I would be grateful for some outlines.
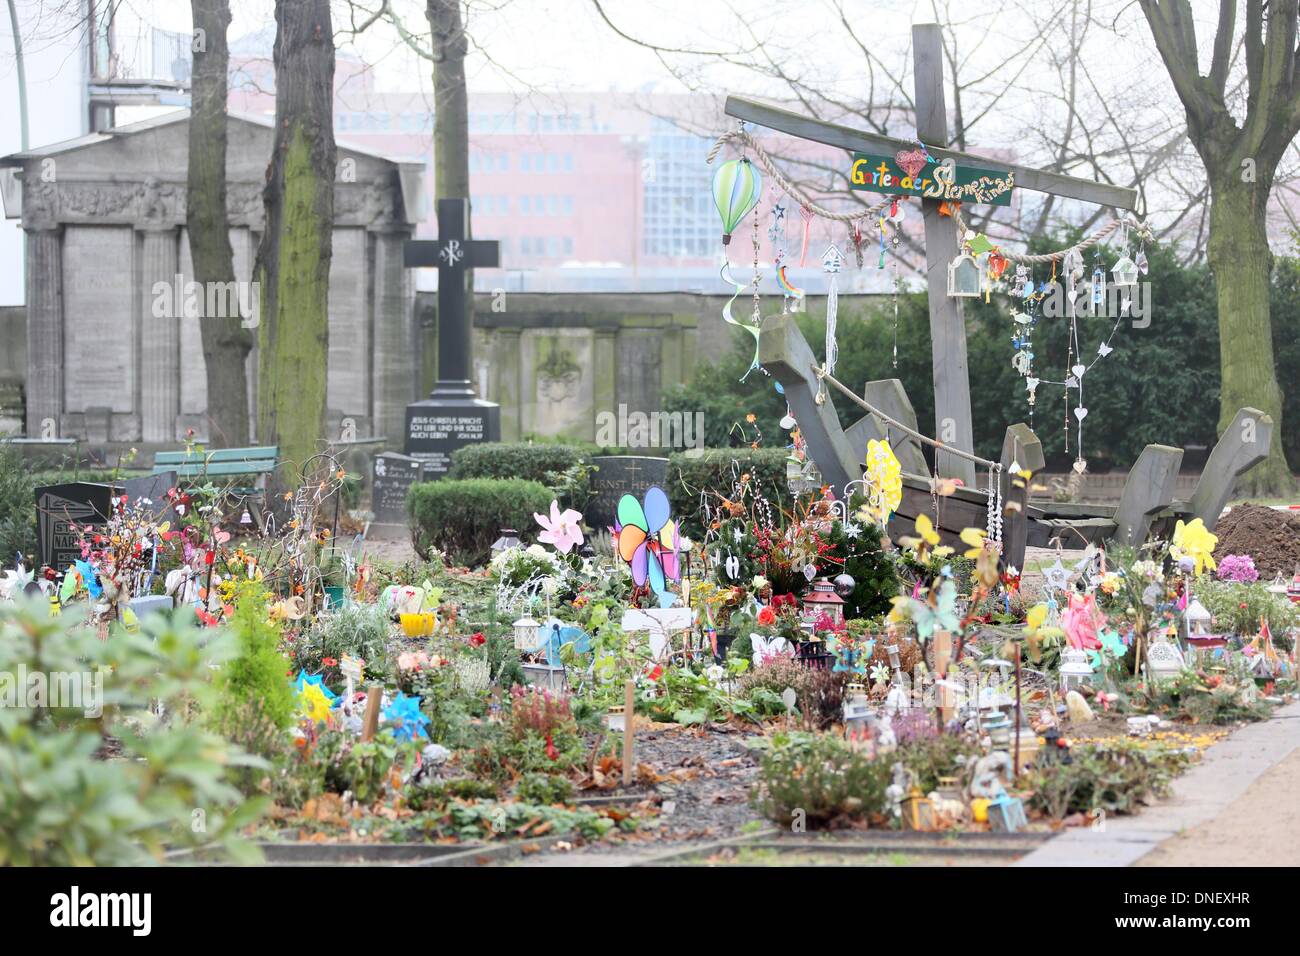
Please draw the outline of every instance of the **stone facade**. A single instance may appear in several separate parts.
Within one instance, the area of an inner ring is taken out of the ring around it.
[[[184,287],[192,278],[185,205],[189,113],[183,112],[2,159],[0,164],[20,169],[22,210],[6,208],[8,218],[20,217],[27,236],[26,278],[27,322],[26,425],[28,435],[48,434],[51,421],[60,435],[89,441],[176,444],[190,428],[207,438],[207,390],[199,317],[185,312]],[[330,291],[327,427],[337,434],[349,420],[356,436],[385,435],[400,446],[406,404],[419,396],[419,340],[414,318],[414,284],[401,262],[401,247],[422,215],[418,164],[404,164],[340,144]],[[237,280],[249,284],[263,227],[262,188],[274,133],[265,121],[231,115],[227,156],[229,225]],[[256,348],[250,358],[250,388],[256,401]],[[160,318],[158,289],[173,293]]]

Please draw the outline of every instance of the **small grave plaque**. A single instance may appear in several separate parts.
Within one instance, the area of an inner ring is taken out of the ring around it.
[[[38,549],[36,562],[38,567],[49,566],[61,571],[82,555],[77,535],[71,525],[104,524],[110,515],[113,490],[109,485],[83,482],[74,482],[65,484],[39,487],[35,489]]]
[[[407,526],[406,499],[410,487],[424,478],[423,462],[413,457],[390,452],[376,455],[372,462],[372,509],[375,524]]]
[[[618,501],[625,494],[632,494],[640,498],[648,487],[654,485],[665,487],[669,459],[649,456],[596,456],[591,460],[598,469],[592,477],[593,495],[584,511],[586,521],[593,529],[604,528],[613,525],[617,512]]]

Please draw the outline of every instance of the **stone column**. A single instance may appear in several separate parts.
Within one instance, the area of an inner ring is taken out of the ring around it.
[[[180,409],[180,343],[181,317],[169,306],[162,317],[154,315],[155,284],[164,282],[169,304],[175,302],[177,293],[174,287],[179,270],[176,226],[158,226],[144,227],[141,266],[141,397],[142,441],[168,443],[176,441],[176,422]]]
[[[494,380],[493,398],[501,407],[502,441],[519,441],[522,422],[521,369],[521,343],[522,329],[517,327],[501,327],[494,330],[490,351],[492,372]]]
[[[420,355],[410,274],[403,264],[403,242],[411,236],[407,228],[374,232],[373,309],[373,426],[375,434],[386,436],[390,448],[404,448],[406,421],[406,406],[420,397]]]
[[[609,412],[617,417],[617,380],[618,376],[617,347],[618,326],[598,326],[594,331],[592,368],[593,366],[593,419],[592,426],[594,439],[596,426],[595,417],[602,412]]]
[[[35,438],[58,437],[64,405],[64,341],[62,275],[62,226],[27,229],[26,269],[27,337],[26,423],[27,436]]]

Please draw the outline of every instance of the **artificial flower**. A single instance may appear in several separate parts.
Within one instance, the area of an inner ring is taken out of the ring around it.
[[[581,512],[568,508],[561,513],[557,501],[552,500],[549,517],[534,512],[534,518],[543,530],[538,536],[539,541],[554,545],[559,552],[567,554],[577,545],[581,545],[585,540],[579,524],[582,518]]]
[[[1217,545],[1218,538],[1206,528],[1201,518],[1197,518],[1189,523],[1179,520],[1176,525],[1172,539],[1170,553],[1176,558],[1190,557],[1194,563],[1194,573],[1199,575],[1205,570],[1213,571],[1217,566],[1212,556],[1214,549]]]

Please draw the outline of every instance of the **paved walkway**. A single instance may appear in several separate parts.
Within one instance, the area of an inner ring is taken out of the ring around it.
[[[1276,710],[1271,720],[1247,726],[1211,747],[1196,766],[1175,780],[1171,797],[1132,816],[1110,817],[1102,830],[1070,829],[1017,862],[1015,866],[1055,866],[1300,865],[1300,702]]]

